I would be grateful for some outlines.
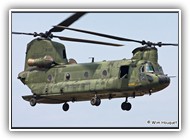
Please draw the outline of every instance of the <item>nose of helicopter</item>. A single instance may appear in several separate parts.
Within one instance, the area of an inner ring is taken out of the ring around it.
[[[169,85],[170,81],[170,78],[169,77],[164,75],[165,76],[159,76],[159,82],[160,84],[164,84]]]
[[[170,82],[170,77],[169,77],[166,75],[154,75],[156,76],[152,79],[154,79],[152,82],[152,86],[154,86],[154,88],[152,88],[152,92],[156,92],[164,89],[169,86]]]

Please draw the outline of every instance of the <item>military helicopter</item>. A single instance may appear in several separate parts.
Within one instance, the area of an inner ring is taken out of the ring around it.
[[[68,102],[89,101],[94,106],[99,106],[102,99],[125,98],[125,100],[121,105],[121,109],[124,110],[129,111],[132,107],[131,103],[127,102],[129,97],[136,97],[154,93],[164,89],[170,84],[170,77],[163,73],[162,67],[158,63],[158,54],[156,46],[165,46],[169,45],[174,46],[178,46],[178,44],[160,42],[156,43],[142,40],[142,41],[131,39],[105,34],[84,30],[73,28],[69,28],[70,25],[87,13],[84,12],[79,12],[74,14],[48,31],[44,33],[35,33],[12,32],[13,34],[26,35],[31,35],[37,38],[28,43],[26,51],[25,66],[24,70],[18,76],[22,83],[28,86],[33,94],[33,95],[22,96],[24,100],[29,101],[30,105],[34,106],[38,103],[56,104],[63,103],[62,109],[65,111],[69,111],[69,106]],[[143,46],[133,49],[133,56],[131,59],[127,59],[112,61],[94,62],[93,57],[91,63],[85,63],[79,64],[73,59],[67,59],[66,50],[65,46],[63,44],[53,41],[52,38],[56,38],[67,41],[89,43],[113,46],[123,46],[119,44],[83,39],[52,35],[52,32],[60,32],[64,30],[71,30],[75,31],[113,39],[120,41],[127,41],[139,43]]]

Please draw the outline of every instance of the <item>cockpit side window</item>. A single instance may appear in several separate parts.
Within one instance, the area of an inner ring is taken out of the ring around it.
[[[144,64],[141,68],[141,73],[144,73]]]

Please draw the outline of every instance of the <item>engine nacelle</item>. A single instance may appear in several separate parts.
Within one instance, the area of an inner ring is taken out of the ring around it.
[[[29,58],[27,62],[28,65],[31,66],[36,66],[42,68],[40,67],[45,67],[46,68],[51,66],[54,62],[53,58],[50,56],[46,56],[42,58],[33,59]]]

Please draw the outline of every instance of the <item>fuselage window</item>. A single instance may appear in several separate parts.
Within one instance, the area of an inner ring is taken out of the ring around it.
[[[88,72],[85,72],[84,75],[85,78],[88,78],[89,75]]]
[[[70,78],[70,74],[68,72],[66,75],[66,80],[69,80]]]
[[[49,83],[51,80],[52,82],[52,75],[48,75],[47,79]]]
[[[107,76],[107,71],[105,70],[103,70],[102,74],[103,76]]]

